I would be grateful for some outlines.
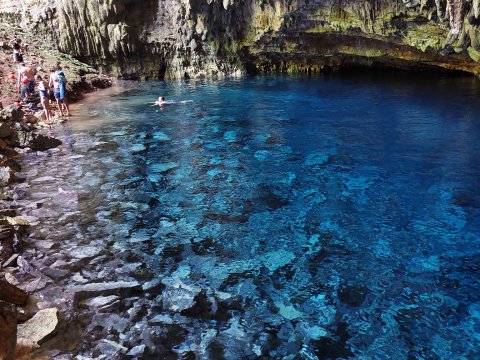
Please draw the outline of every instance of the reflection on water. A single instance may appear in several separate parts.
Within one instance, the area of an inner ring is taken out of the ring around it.
[[[76,107],[77,116],[57,132],[66,145],[50,154],[31,154],[25,169],[31,180],[30,199],[42,204],[40,209],[31,209],[29,215],[38,219],[32,238],[36,245],[49,241],[46,254],[58,261],[50,267],[70,270],[49,286],[71,286],[86,283],[124,280],[144,283],[144,294],[120,296],[117,307],[100,312],[89,303],[81,310],[92,314],[91,321],[82,320],[82,331],[90,333],[74,351],[88,355],[99,351],[100,339],[107,338],[129,348],[146,343],[145,356],[194,355],[200,358],[316,358],[463,359],[479,357],[480,293],[478,278],[480,263],[480,141],[478,81],[469,79],[338,77],[311,78],[264,77],[220,82],[158,83],[126,83],[93,97]],[[182,103],[160,107],[149,106],[161,95]]]

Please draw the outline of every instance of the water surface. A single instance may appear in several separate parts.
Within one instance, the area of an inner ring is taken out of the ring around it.
[[[234,359],[267,358],[314,359],[471,359],[480,357],[480,236],[480,123],[479,82],[470,78],[421,78],[410,76],[357,76],[307,77],[260,77],[225,81],[124,83],[77,106],[74,120],[53,131],[64,140],[64,146],[47,154],[30,154],[26,168],[31,180],[30,198],[43,204],[29,213],[39,219],[31,238],[52,242],[50,252],[70,274],[56,278],[56,285],[69,286],[87,282],[134,280],[144,283],[159,278],[162,285],[133,300],[121,298],[113,316],[92,311],[92,318],[81,321],[80,330],[95,334],[80,341],[77,351],[90,356],[103,336],[129,348],[146,343],[145,358],[161,356]],[[161,95],[178,103],[159,108],[148,105]],[[115,331],[106,331],[111,321],[126,323]],[[86,261],[71,249],[92,252]]]

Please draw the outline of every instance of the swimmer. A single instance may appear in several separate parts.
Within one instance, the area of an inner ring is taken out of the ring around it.
[[[162,97],[159,97],[157,101],[153,103],[152,107],[153,106],[162,106],[166,103],[165,98],[161,96]]]

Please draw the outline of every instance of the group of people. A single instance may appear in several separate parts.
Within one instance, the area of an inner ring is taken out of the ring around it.
[[[54,70],[53,68],[47,82],[41,75],[36,74],[36,70],[25,64],[21,50],[28,51],[28,44],[21,46],[21,42],[18,38],[13,41],[13,59],[17,66],[17,87],[21,94],[22,101],[29,103],[36,102],[39,100],[44,110],[47,122],[51,121],[52,117],[52,110],[50,106],[50,100],[52,96],[57,103],[61,116],[70,116],[70,112],[66,95],[66,78],[61,66],[58,64]],[[38,95],[35,92],[35,85],[37,85]]]

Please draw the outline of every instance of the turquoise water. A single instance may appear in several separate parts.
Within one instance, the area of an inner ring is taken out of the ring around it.
[[[214,82],[152,83],[125,83],[76,109],[78,116],[55,132],[64,140],[64,146],[52,154],[31,155],[31,177],[39,179],[30,189],[32,198],[53,198],[48,192],[72,193],[73,202],[44,201],[38,232],[58,244],[54,252],[67,254],[75,246],[102,248],[95,258],[84,265],[79,274],[102,272],[106,280],[133,279],[143,283],[160,278],[161,285],[143,295],[142,312],[135,318],[138,328],[158,331],[156,337],[128,326],[107,336],[129,348],[146,342],[145,358],[176,356],[219,359],[287,358],[294,359],[472,359],[480,357],[480,123],[479,82],[469,78],[419,78],[402,74],[398,76],[264,77]],[[80,344],[81,353],[88,355],[105,332]],[[93,317],[92,323],[82,322],[86,332],[105,327],[105,319]],[[177,103],[158,107],[149,106],[160,94]],[[133,322],[126,300],[115,315]],[[72,285],[79,279],[67,278],[59,282]]]

